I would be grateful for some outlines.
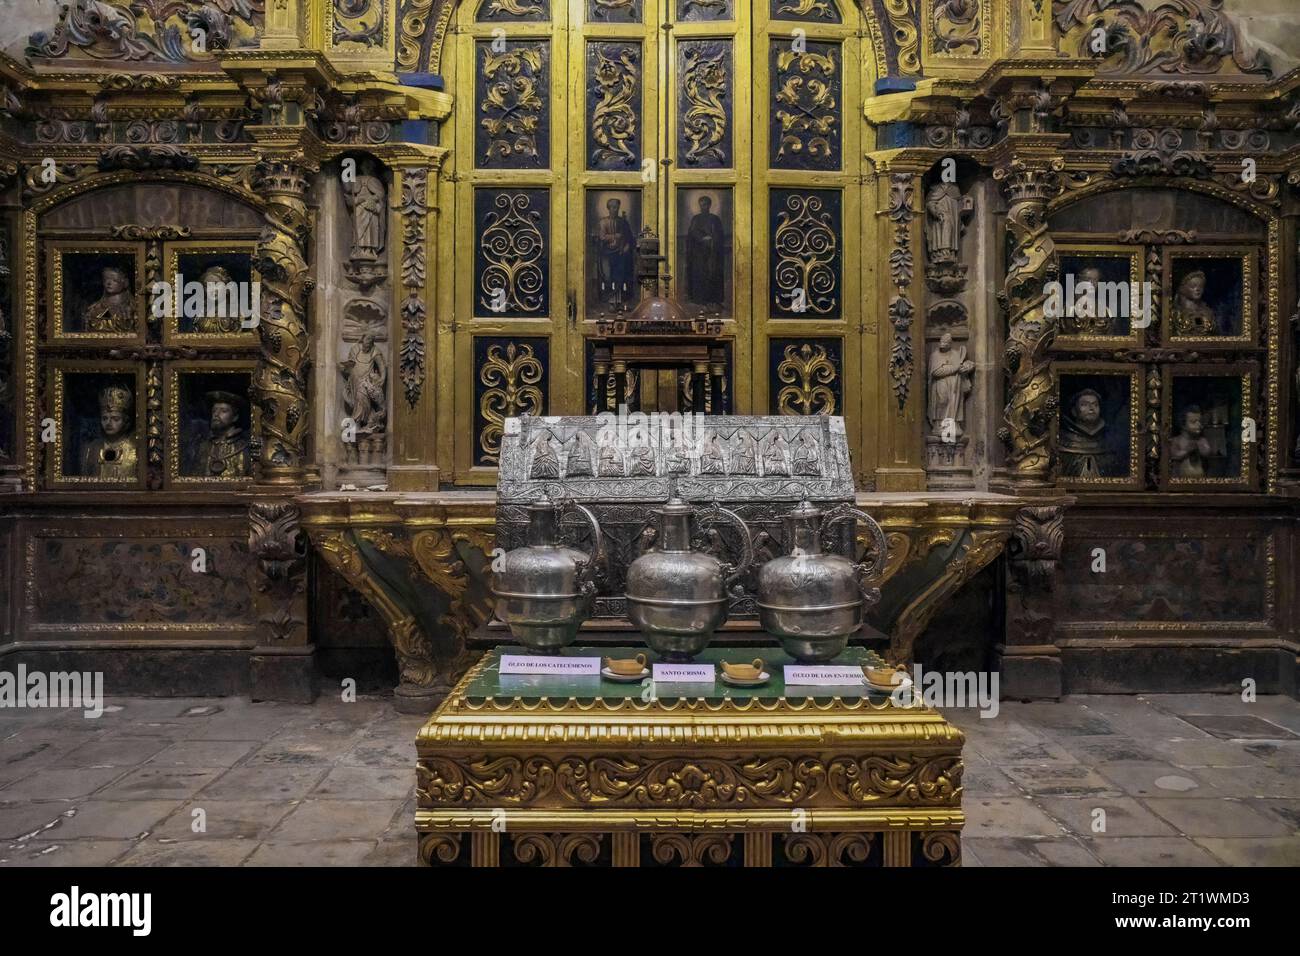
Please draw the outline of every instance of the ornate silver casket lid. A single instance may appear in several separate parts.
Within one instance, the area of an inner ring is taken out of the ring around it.
[[[498,482],[499,503],[525,503],[543,496],[580,501],[659,503],[669,498],[669,477],[675,477],[677,492],[684,500],[734,502],[844,501],[854,496],[844,421],[838,417],[639,415],[624,416],[530,417],[508,419],[505,424]]]

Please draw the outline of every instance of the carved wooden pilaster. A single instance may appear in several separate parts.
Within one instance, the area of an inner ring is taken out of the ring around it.
[[[1064,164],[1060,158],[1015,159],[995,169],[994,176],[1001,183],[1010,203],[1006,225],[1015,243],[1000,299],[1009,316],[1009,332],[1005,347],[1005,365],[1009,379],[1004,425],[999,434],[1007,448],[1008,477],[1013,490],[1020,492],[1048,487],[1053,456],[1051,437],[1056,404],[1052,381],[1050,349],[1057,332],[1057,322],[1045,309],[1048,283],[1055,280],[1059,269],[1058,256],[1046,222],[1046,205],[1060,189],[1059,174]]]
[[[249,552],[257,559],[261,574],[254,583],[253,604],[259,630],[258,642],[251,659],[251,695],[254,700],[281,700],[295,702],[311,702],[315,695],[306,592],[308,543],[301,526],[301,511],[292,501],[272,499],[253,503],[250,508]]]

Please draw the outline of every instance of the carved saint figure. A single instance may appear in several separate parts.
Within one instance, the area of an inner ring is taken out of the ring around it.
[[[386,225],[385,190],[383,181],[377,174],[375,162],[366,157],[358,167],[352,180],[343,184],[344,198],[352,219],[352,244],[349,258],[355,262],[373,263],[381,259],[385,245]]]
[[[194,332],[210,334],[228,334],[240,331],[241,319],[236,308],[211,308],[218,303],[240,302],[236,286],[228,270],[220,266],[212,266],[205,270],[199,278],[204,291],[205,305],[203,314],[195,318]]]
[[[688,302],[702,306],[707,311],[721,312],[725,293],[724,259],[725,241],[722,219],[712,212],[712,197],[702,196],[698,201],[699,212],[692,217],[687,233],[686,284]]]
[[[603,477],[622,477],[624,473],[624,466],[618,447],[611,441],[601,443],[598,465],[598,476]]]
[[[931,435],[955,441],[963,435],[966,400],[972,389],[973,362],[967,359],[966,345],[954,345],[951,334],[944,332],[929,358],[929,399],[927,412]]]
[[[787,444],[784,439],[778,435],[769,439],[762,451],[763,472],[765,476],[789,476],[789,471],[786,461],[785,451]]]
[[[388,372],[386,360],[382,349],[376,345],[373,331],[365,331],[359,342],[352,346],[345,361],[338,364],[343,381],[343,398],[345,413],[353,420],[358,435],[367,437],[386,433],[387,408],[386,395]]]
[[[128,277],[124,270],[114,267],[106,267],[101,271],[102,295],[84,310],[83,317],[86,331],[104,333],[133,333],[136,329],[136,311]]]
[[[131,390],[125,386],[111,385],[100,391],[98,398],[100,414],[100,437],[90,442],[84,450],[81,474],[101,481],[134,482],[137,478],[137,450],[133,435],[134,398]]]
[[[1191,405],[1184,409],[1181,416],[1180,431],[1171,438],[1169,450],[1172,476],[1184,478],[1205,478],[1205,458],[1210,456],[1213,450],[1211,443],[1204,433],[1203,413],[1199,406]]]
[[[647,444],[637,444],[630,448],[628,473],[628,477],[654,476],[656,472],[656,457],[653,448]]]
[[[793,474],[801,476],[818,476],[821,472],[818,443],[808,430],[801,433],[793,454]]]
[[[542,432],[539,438],[533,444],[533,457],[529,477],[533,479],[558,479],[560,475],[560,468],[558,454],[549,432]]]
[[[569,444],[569,450],[567,464],[567,477],[593,477],[593,458],[594,446],[592,440],[586,433],[579,431]]]
[[[606,202],[607,214],[600,219],[598,226],[598,262],[600,285],[600,300],[621,309],[625,307],[631,295],[634,270],[634,263],[636,243],[631,224],[621,209],[621,200],[613,197]]]
[[[722,475],[725,471],[723,452],[718,435],[710,429],[706,434],[700,450],[700,475]]]
[[[737,475],[757,476],[757,452],[755,440],[752,435],[742,431],[735,434],[731,473]]]
[[[1204,272],[1197,270],[1189,273],[1181,280],[1175,299],[1173,317],[1175,333],[1185,335],[1213,335],[1219,332],[1217,318],[1213,309],[1203,300],[1207,282]]]
[[[1070,405],[1070,412],[1063,416],[1059,432],[1059,447],[1063,474],[1068,477],[1087,478],[1110,477],[1114,475],[1114,457],[1107,446],[1105,431],[1107,424],[1103,415],[1101,396],[1094,389],[1084,389],[1074,396]]]
[[[226,391],[215,391],[205,394],[205,401],[209,407],[209,435],[197,445],[196,466],[198,474],[203,477],[223,479],[235,479],[247,477],[249,473],[249,438],[243,423],[247,410],[247,402],[243,397]]]
[[[925,232],[930,262],[956,262],[960,257],[960,245],[964,227],[963,218],[973,210],[973,200],[969,197],[964,197],[956,183],[937,183],[929,189],[926,198],[926,209],[927,215]]]

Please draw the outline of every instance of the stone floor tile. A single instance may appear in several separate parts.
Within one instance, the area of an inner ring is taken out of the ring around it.
[[[307,843],[318,841],[376,838],[384,831],[405,800],[327,800],[313,799],[300,803],[272,832],[270,840],[279,843]]]
[[[188,801],[156,828],[154,835],[161,841],[244,840],[258,842],[266,838],[278,824],[297,805],[295,801],[209,800],[199,798]],[[196,831],[195,824],[201,821],[203,829]],[[203,810],[202,816],[196,815],[195,810]]]
[[[383,769],[348,767],[334,767],[309,795],[313,799],[404,799],[411,795],[415,786],[414,772],[407,769]]]
[[[130,772],[125,768],[65,768],[61,769],[47,768],[3,785],[0,789],[0,801],[66,799],[86,796],[97,791]]]
[[[90,768],[115,767],[136,767],[172,744],[172,740],[162,737],[109,735],[81,745],[58,758],[51,766],[57,767]]]
[[[339,763],[346,766],[380,768],[407,768],[413,770],[416,760],[415,736],[408,737],[377,738],[364,736],[339,758]]]
[[[1190,866],[1211,867],[1221,865],[1212,855],[1189,839],[1174,837],[1121,837],[1113,839],[1095,839],[1086,841],[1088,848],[1107,866],[1152,868],[1176,866]]]
[[[1251,808],[1268,816],[1276,818],[1289,828],[1293,835],[1300,835],[1300,800],[1257,799],[1249,802]]]
[[[1064,834],[1063,828],[1027,797],[1009,796],[1005,797],[985,797],[963,798],[963,807],[967,819],[965,833],[972,837],[1058,838]]]
[[[1165,798],[1187,797],[1191,799],[1225,795],[1203,778],[1199,770],[1194,771],[1162,762],[1143,761],[1139,762],[1116,761],[1097,765],[1097,769],[1100,774],[1120,787],[1123,791],[1131,796]]]
[[[244,865],[251,866],[295,867],[360,866],[376,848],[378,841],[373,840],[341,841],[336,840],[301,843],[269,842],[261,844]]]
[[[301,799],[313,789],[326,772],[325,766],[238,766],[227,771],[197,794],[198,799],[218,799],[279,801]]]
[[[1295,740],[1299,737],[1286,728],[1257,714],[1233,714],[1229,715],[1209,714],[1183,714],[1180,718],[1216,738],[1227,740]]]
[[[1034,795],[1073,795],[1104,794],[1119,795],[1119,787],[1090,768],[1081,764],[1027,764],[1005,765],[1000,768],[1002,772],[1024,790]]]
[[[1278,766],[1295,767],[1300,766],[1300,741],[1250,741],[1242,743],[1242,748],[1262,763],[1271,766]]]
[[[114,865],[139,867],[186,866],[238,866],[253,853],[256,845],[250,841],[224,840],[168,842],[152,838],[139,844],[118,861]]]
[[[97,794],[104,799],[120,800],[129,799],[142,800],[174,798],[177,802],[191,796],[213,781],[224,772],[225,768],[181,767],[169,767],[150,764],[137,768]]]
[[[964,770],[962,779],[963,791],[967,795],[981,796],[1018,795],[1022,792],[1020,787],[1002,771],[995,768],[989,760],[972,751],[963,751]]]
[[[1151,812],[1138,801],[1129,797],[1040,797],[1036,801],[1048,814],[1063,824],[1072,832],[1084,838],[1111,838],[1141,836],[1178,836],[1177,831],[1169,824]],[[1096,813],[1099,809],[1105,812],[1103,816]],[[1098,826],[1104,826],[1103,830],[1094,829]]]
[[[1173,738],[1148,742],[1156,756],[1152,758],[1185,768],[1210,767],[1240,767],[1257,766],[1261,761],[1247,749],[1250,742],[1201,737],[1191,738]]]
[[[1261,766],[1226,768],[1199,768],[1196,772],[1198,777],[1214,786],[1222,792],[1245,798],[1254,797],[1288,799],[1300,798],[1300,773],[1293,768],[1286,768]]]
[[[1300,836],[1272,838],[1199,838],[1195,841],[1224,863],[1233,866],[1300,867]]]
[[[227,768],[233,766],[253,751],[258,745],[256,741],[194,740],[183,740],[173,743],[150,759],[149,764],[153,766],[176,767],[216,767]]]
[[[1288,836],[1291,828],[1274,816],[1258,812],[1245,801],[1221,799],[1148,799],[1143,801],[1148,808],[1174,826],[1181,834],[1191,837],[1261,837]]]
[[[108,840],[135,840],[150,832],[178,808],[179,800],[129,800],[125,801],[92,799],[81,803],[73,811],[61,814],[58,825],[33,836],[33,841],[61,841],[85,838],[96,838]]]
[[[26,801],[10,803],[0,803],[0,840],[13,840],[31,835],[35,832],[44,832],[57,826],[70,814],[74,813],[79,801],[67,800],[54,801]]]
[[[13,867],[104,867],[128,852],[136,845],[135,841],[127,840],[100,841],[96,840],[74,840],[66,842],[42,842],[26,844],[19,847],[0,847],[0,866]]]
[[[962,842],[963,866],[1004,867],[1042,867],[1048,865],[1046,859],[1034,854],[1031,840],[964,836]]]
[[[417,842],[413,830],[410,835],[404,839],[382,839],[361,861],[362,866],[396,867],[412,867],[418,865]]]
[[[1110,761],[1152,761],[1160,759],[1150,742],[1139,742],[1128,736],[1117,734],[1065,736],[1059,739],[1060,745],[1082,763],[1090,765]]]

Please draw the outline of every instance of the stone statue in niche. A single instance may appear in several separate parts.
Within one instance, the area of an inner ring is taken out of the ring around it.
[[[249,436],[243,424],[248,408],[246,400],[240,396],[226,391],[212,391],[203,396],[210,410],[209,435],[199,443],[196,456],[196,476],[214,479],[235,480],[249,476]]]
[[[937,183],[930,187],[926,197],[926,220],[925,231],[927,254],[926,279],[932,291],[946,295],[956,294],[965,288],[967,268],[961,264],[961,242],[966,220],[974,209],[973,199],[963,195],[956,183]]]
[[[1096,391],[1087,387],[1074,395],[1068,413],[1063,415],[1059,431],[1059,448],[1062,473],[1065,477],[1092,479],[1115,476],[1114,457],[1108,446],[1108,439],[1105,433],[1108,426],[1103,414],[1101,395]]]
[[[351,249],[343,270],[347,278],[365,290],[387,278],[387,267],[384,255],[387,221],[386,190],[374,160],[364,157],[358,164],[353,176],[343,182],[344,199],[351,217]]]
[[[134,483],[137,479],[137,450],[133,434],[134,397],[130,389],[123,386],[111,385],[101,390],[98,397],[100,413],[100,436],[89,443],[84,450],[81,474],[100,481],[125,482]]]
[[[966,345],[954,345],[951,334],[945,332],[929,356],[929,380],[927,416],[931,434],[942,441],[955,442],[964,435],[965,407],[973,386],[972,377],[976,366],[968,359]]]
[[[355,442],[345,442],[345,449],[350,461],[360,464],[376,464],[375,456],[383,453],[386,443],[388,365],[383,350],[377,345],[373,331],[365,331],[358,342],[351,347],[345,360],[338,365],[343,382],[343,403],[346,416],[351,419],[355,427]]]
[[[1204,434],[1203,412],[1199,406],[1193,405],[1184,409],[1182,413],[1179,432],[1171,438],[1169,450],[1170,458],[1170,469],[1172,476],[1182,478],[1202,478],[1206,476],[1205,461],[1213,452],[1212,444]]]
[[[102,296],[86,308],[84,315],[84,325],[87,332],[110,333],[132,333],[136,331],[136,310],[128,276],[123,270],[113,267],[106,267],[101,272]]]

